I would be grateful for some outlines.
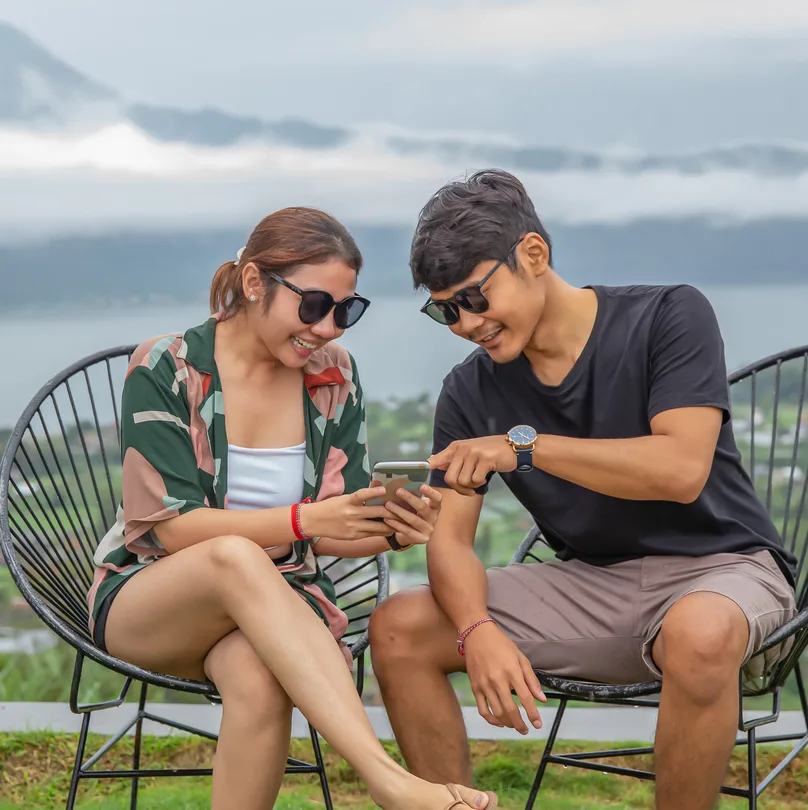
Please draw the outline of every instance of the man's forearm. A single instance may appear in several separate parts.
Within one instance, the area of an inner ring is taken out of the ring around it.
[[[487,615],[487,599],[488,593],[486,572],[483,564],[475,554],[471,546],[456,542],[450,542],[433,537],[427,547],[427,566],[430,585],[435,599],[452,621],[455,627],[460,631]]]
[[[670,436],[656,435],[624,439],[584,439],[544,434],[538,436],[533,456],[533,463],[536,468],[586,488],[612,497],[635,500],[661,500],[689,502],[697,497],[704,483],[699,480],[701,470],[695,465],[688,465],[677,445],[677,440]]]

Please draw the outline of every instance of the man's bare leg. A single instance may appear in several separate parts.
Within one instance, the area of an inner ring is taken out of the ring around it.
[[[411,772],[428,781],[473,784],[468,741],[461,708],[447,675],[464,670],[464,660],[457,651],[456,631],[428,587],[398,593],[386,600],[374,612],[370,622],[371,652],[374,672],[379,682],[384,703],[399,746]]]
[[[748,640],[748,622],[742,610],[731,599],[715,593],[697,592],[681,598],[668,612],[653,648],[654,660],[664,675],[655,745],[656,781],[656,805],[659,810],[710,810],[715,806],[736,736],[739,706],[738,676]]]

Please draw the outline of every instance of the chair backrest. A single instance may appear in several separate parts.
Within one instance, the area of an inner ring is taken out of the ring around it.
[[[787,549],[796,555],[798,563],[797,600],[800,610],[808,605],[808,514],[805,509],[808,498],[808,369],[808,345],[765,358],[730,375],[730,385],[734,435],[746,469],[750,476],[759,497],[765,505]]]
[[[30,402],[12,432],[0,466],[0,550],[22,595],[52,630],[74,646],[85,651],[92,644],[88,629],[88,609],[86,598],[94,573],[93,555],[99,540],[113,523],[121,494],[120,397],[132,346],[124,346],[94,354],[69,367],[48,382]],[[351,619],[345,639],[357,653],[366,646],[369,614],[387,590],[387,561],[382,557],[359,560],[324,560],[335,586],[339,604]]]

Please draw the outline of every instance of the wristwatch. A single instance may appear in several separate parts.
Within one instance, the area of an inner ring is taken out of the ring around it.
[[[532,457],[537,437],[537,433],[535,429],[526,425],[519,425],[510,429],[506,435],[506,439],[513,448],[516,454],[517,460],[516,471],[521,472],[529,471],[533,469],[533,461]]]
[[[399,552],[404,551],[410,548],[412,544],[405,545],[399,544],[396,537],[396,532],[386,537],[388,544],[393,551]]]

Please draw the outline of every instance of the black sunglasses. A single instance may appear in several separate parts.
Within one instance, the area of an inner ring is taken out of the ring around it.
[[[356,324],[370,305],[370,300],[357,295],[350,296],[338,302],[327,291],[315,290],[302,290],[274,273],[268,273],[269,277],[299,295],[301,299],[298,311],[298,317],[304,324],[311,325],[322,321],[334,308],[334,323],[340,329],[346,329]]]
[[[499,260],[485,276],[478,282],[456,292],[451,298],[440,300],[431,299],[419,310],[437,322],[443,325],[453,325],[459,322],[460,318],[459,308],[477,314],[485,312],[489,307],[489,301],[481,289],[502,264],[506,263],[518,245],[522,240],[523,236],[511,247],[504,258]]]

